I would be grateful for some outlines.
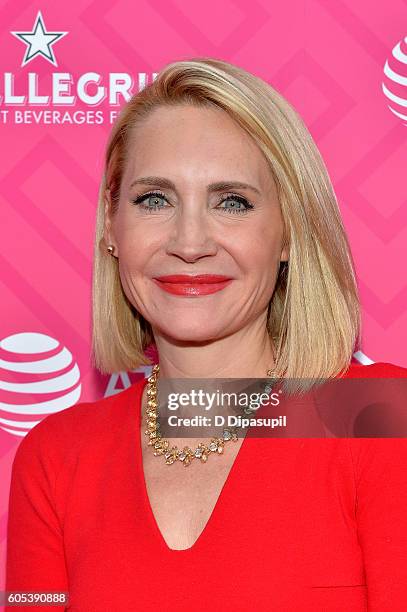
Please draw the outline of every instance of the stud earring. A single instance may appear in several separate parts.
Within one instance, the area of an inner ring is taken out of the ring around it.
[[[107,248],[107,252],[111,255],[113,255],[114,251],[114,247],[113,245],[109,245]]]

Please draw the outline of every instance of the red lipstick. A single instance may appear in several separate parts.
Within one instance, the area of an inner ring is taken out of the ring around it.
[[[220,291],[232,281],[232,278],[222,275],[203,274],[197,275],[183,275],[166,275],[153,278],[156,284],[162,289],[167,292],[175,295],[188,296],[192,297],[211,294]]]

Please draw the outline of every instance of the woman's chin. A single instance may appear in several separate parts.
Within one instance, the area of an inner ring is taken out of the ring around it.
[[[189,342],[194,343],[198,342],[203,343],[217,339],[224,335],[224,328],[218,323],[215,328],[213,323],[206,325],[200,321],[196,321],[186,322],[188,321],[172,323],[167,326],[162,324],[162,321],[156,328],[159,334],[161,334],[178,342]]]

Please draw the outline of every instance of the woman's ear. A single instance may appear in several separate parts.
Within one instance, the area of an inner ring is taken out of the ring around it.
[[[281,262],[290,260],[289,259],[289,248],[288,246],[284,246],[281,252],[280,260]]]
[[[110,189],[106,189],[104,195],[104,229],[102,241],[103,243],[103,247],[105,251],[110,244],[114,247],[114,253],[117,257],[118,253],[117,246],[114,239],[112,229],[112,209],[111,194]]]

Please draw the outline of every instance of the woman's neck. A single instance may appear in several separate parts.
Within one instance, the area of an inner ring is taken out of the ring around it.
[[[167,378],[263,378],[267,376],[267,371],[274,368],[274,349],[273,344],[264,324],[247,327],[231,335],[208,342],[179,342],[157,332],[154,335],[159,356],[160,376]]]

